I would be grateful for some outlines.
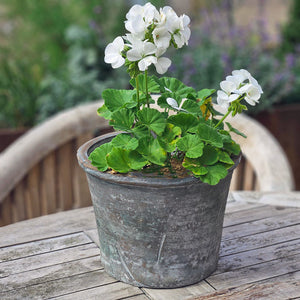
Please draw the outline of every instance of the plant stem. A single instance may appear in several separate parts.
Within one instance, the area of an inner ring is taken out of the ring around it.
[[[140,108],[140,104],[139,91],[139,83],[137,77],[135,77],[136,84],[137,96],[137,110],[141,109]]]
[[[227,117],[230,113],[231,112],[229,109],[228,111],[216,125],[214,128],[217,128]]]
[[[145,81],[146,95],[146,99],[148,109],[150,107],[149,100],[148,85],[148,73],[146,69],[145,72]]]

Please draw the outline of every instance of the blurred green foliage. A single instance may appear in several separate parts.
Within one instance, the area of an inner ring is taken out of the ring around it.
[[[127,2],[123,0],[114,0],[114,5],[105,0],[87,0],[83,1],[71,0],[21,0],[2,0],[1,5],[2,9],[3,21],[9,29],[0,33],[0,38],[3,42],[0,48],[0,127],[29,127],[61,110],[83,102],[99,99],[103,89],[110,85],[124,87],[126,74],[110,69],[103,61],[105,45],[117,35],[123,34],[123,22],[127,8]],[[116,83],[112,84],[113,78]]]

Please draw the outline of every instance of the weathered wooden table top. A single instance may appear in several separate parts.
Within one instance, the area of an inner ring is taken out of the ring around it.
[[[110,299],[129,299],[133,300],[150,299],[265,299],[300,299],[300,193],[296,192],[282,194],[245,192],[234,192],[230,194],[226,210],[219,264],[216,272],[200,283],[179,289],[150,289],[133,287],[118,281],[106,274],[100,263],[97,232],[92,207],[59,213],[21,222],[0,228],[0,299]]]

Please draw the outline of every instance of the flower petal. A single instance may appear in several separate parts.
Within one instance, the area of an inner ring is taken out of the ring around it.
[[[171,64],[171,60],[169,58],[163,57],[159,57],[161,58],[158,58],[156,63],[155,64],[156,70],[159,74],[163,74],[167,71]]]
[[[220,84],[221,89],[227,93],[228,94],[229,94],[235,90],[236,88],[236,87],[235,83],[231,81],[225,80],[226,81],[222,81]]]
[[[138,66],[140,71],[144,71],[147,70],[150,65],[153,64],[157,63],[157,58],[153,56],[148,56],[144,58],[140,61],[139,60]]]
[[[141,59],[142,57],[141,53],[137,50],[136,49],[132,49],[128,51],[127,54],[127,59],[130,61],[137,61]]]

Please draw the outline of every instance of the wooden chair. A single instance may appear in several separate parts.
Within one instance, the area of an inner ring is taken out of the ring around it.
[[[80,168],[77,163],[76,152],[79,146],[94,136],[110,131],[107,121],[97,115],[96,110],[101,106],[102,100],[95,103],[87,104],[62,112],[30,130],[27,134],[21,137],[0,155],[0,226],[27,219],[64,210],[82,207],[91,205],[90,197],[84,172]],[[231,189],[238,190],[283,191],[293,190],[294,185],[293,178],[289,164],[283,151],[277,142],[263,126],[245,115],[239,115],[231,121],[232,125],[245,133],[248,137],[246,140],[236,135],[236,139],[241,145],[244,158],[235,173],[232,183]]]

